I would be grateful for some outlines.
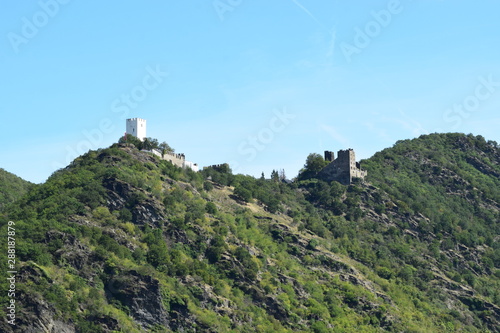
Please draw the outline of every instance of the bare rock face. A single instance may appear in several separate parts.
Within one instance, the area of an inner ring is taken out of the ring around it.
[[[56,319],[57,317],[56,310],[44,300],[42,298],[35,295],[30,295],[22,294],[19,301],[27,309],[23,312],[27,315],[20,320],[18,327],[19,331],[30,333],[46,332],[55,333],[71,333],[75,332],[75,326],[71,323],[66,323]]]
[[[168,291],[162,291],[158,280],[150,276],[142,274],[134,270],[130,270],[113,276],[106,284],[105,290],[108,301],[113,304],[119,303],[121,308],[125,310],[135,322],[145,330],[151,329],[156,326],[162,326],[173,331],[177,331],[181,332],[193,327],[197,324],[194,317],[189,311],[186,303],[180,298],[176,296],[171,296]]]
[[[119,210],[125,208],[130,208],[132,215],[132,221],[134,224],[143,225],[148,224],[152,226],[158,226],[159,222],[163,220],[164,216],[162,213],[161,205],[147,194],[143,189],[136,188],[129,184],[114,178],[110,178],[105,180],[104,184],[107,190],[108,201],[107,203],[109,210]]]
[[[91,251],[88,247],[82,244],[75,236],[56,231],[49,231],[46,235],[45,241],[48,243],[52,242],[57,241],[61,244],[59,249],[55,251],[55,258],[58,260],[62,260],[79,271],[82,271],[85,266],[89,263]]]
[[[53,305],[47,302],[41,295],[33,293],[27,294],[21,290],[16,292],[16,302],[17,308],[16,315],[15,326],[9,324],[2,321],[0,324],[0,332],[16,332],[37,333],[41,332],[56,333],[75,333],[75,326],[71,323],[60,320],[60,315]],[[20,285],[28,283],[39,283],[47,278],[41,270],[36,267],[28,266],[24,266],[20,268],[17,277],[17,284]]]
[[[107,284],[106,293],[109,302],[119,301],[123,307],[129,308],[130,316],[143,328],[148,328],[155,325],[163,325],[169,328],[169,317],[163,305],[159,282],[151,277],[141,275],[137,272],[133,270],[114,277]]]

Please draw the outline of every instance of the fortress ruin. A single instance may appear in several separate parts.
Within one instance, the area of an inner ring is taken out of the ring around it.
[[[367,175],[367,171],[361,170],[359,162],[356,162],[354,149],[350,149],[344,150],[339,150],[337,153],[337,158],[336,160],[333,151],[324,151],[324,159],[330,163],[320,171],[317,176],[319,178],[329,182],[334,180],[345,185],[350,185],[353,181],[353,179],[364,179]]]

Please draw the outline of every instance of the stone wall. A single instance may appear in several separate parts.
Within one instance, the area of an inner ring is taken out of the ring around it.
[[[165,153],[162,159],[169,161],[173,164],[179,167],[184,167],[185,157],[185,155],[183,154],[177,154],[168,152],[166,153]]]
[[[324,154],[324,159],[329,162],[333,162],[335,160],[334,153],[333,151],[325,151]]]
[[[360,164],[356,162],[354,149],[349,149],[345,150],[339,150],[337,154],[337,159],[335,159],[332,151],[325,151],[325,160],[330,162],[325,168],[318,173],[318,178],[322,179],[329,182],[334,180],[340,182],[341,184],[348,185],[352,183],[353,178],[359,178],[364,179],[368,175],[366,171],[360,169]]]
[[[152,149],[154,150],[144,150],[157,156],[164,160],[169,161],[174,165],[178,167],[185,168],[189,168],[196,172],[200,170],[197,164],[193,162],[186,161],[185,159],[185,155],[181,153],[182,154],[170,153],[172,152],[167,152],[162,156],[161,152],[156,149]]]

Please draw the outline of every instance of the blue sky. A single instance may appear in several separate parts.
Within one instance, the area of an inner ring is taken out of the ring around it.
[[[140,117],[148,120],[148,135],[165,141],[201,166],[229,162],[236,172],[259,176],[262,170],[268,177],[272,169],[284,169],[290,178],[296,175],[309,153],[354,148],[358,158],[366,158],[400,140],[434,132],[457,132],[472,133],[500,143],[500,26],[498,1],[395,1],[255,0],[117,1],[42,0],[38,1],[3,1],[0,14],[0,71],[2,82],[0,110],[3,118],[0,134],[0,167],[38,184],[81,153],[111,145],[125,132],[125,118]]]

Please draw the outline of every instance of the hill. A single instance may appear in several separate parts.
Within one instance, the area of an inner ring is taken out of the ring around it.
[[[0,168],[0,210],[6,205],[13,202],[19,198],[24,195],[33,184],[19,177]]]
[[[23,332],[146,332],[402,332],[498,332],[500,325],[499,167],[500,151],[497,144],[472,135],[434,134],[412,140],[402,141],[360,163],[369,172],[366,182],[345,186],[335,182],[327,183],[312,177],[288,184],[275,177],[267,179],[232,174],[227,164],[208,168],[199,173],[181,169],[126,144],[116,144],[109,148],[91,152],[77,159],[8,207],[0,218],[3,229],[9,220],[15,223],[18,266],[16,328]],[[1,304],[7,304],[7,283],[4,279],[0,296]],[[0,331],[11,332],[13,327],[2,321]]]

